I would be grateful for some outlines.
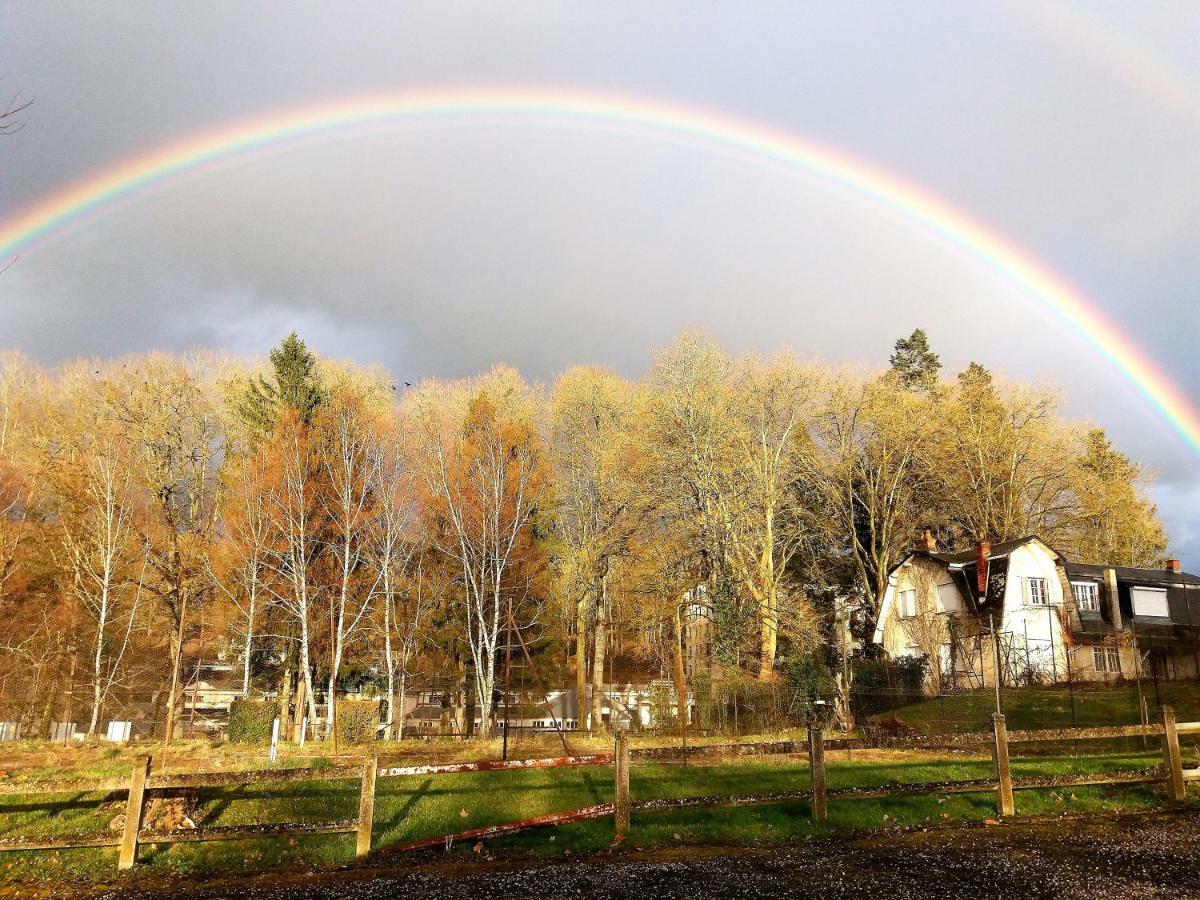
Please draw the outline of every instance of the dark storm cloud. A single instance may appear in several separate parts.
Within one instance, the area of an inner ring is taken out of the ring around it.
[[[1011,376],[1063,383],[1069,410],[1108,428],[1123,448],[1161,473],[1160,507],[1194,566],[1200,566],[1197,460],[1095,352],[996,274],[876,205],[810,177],[763,170],[699,148],[682,148],[648,136],[480,122],[349,133],[174,183],[24,254],[0,279],[0,345],[22,347],[42,360],[195,345],[259,354],[294,327],[325,353],[383,362],[402,377],[469,373],[503,359],[542,379],[574,361],[607,363],[633,375],[683,326],[703,326],[732,349],[786,347],[838,361],[883,362],[894,337],[923,325],[952,369],[974,358]],[[1200,395],[1193,337],[1200,327],[1194,238],[1200,219],[1200,91],[1180,34],[1200,28],[1197,11],[1172,4],[1084,13],[1185,75],[1179,92],[1118,64],[1081,31],[1043,28],[1029,6],[971,8],[961,4],[825,6],[651,4],[635,10],[529,3],[496,5],[49,3],[0,7],[3,88],[36,98],[23,131],[0,142],[0,217],[86,174],[180,136],[262,112],[375,91],[439,83],[575,85],[712,107],[810,135],[917,181],[1013,238],[1079,285],[1193,396]]]

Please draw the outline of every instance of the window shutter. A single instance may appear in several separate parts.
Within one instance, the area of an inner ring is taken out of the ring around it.
[[[1132,588],[1132,604],[1134,616],[1169,618],[1169,610],[1167,598],[1167,591],[1163,589],[1137,586]]]

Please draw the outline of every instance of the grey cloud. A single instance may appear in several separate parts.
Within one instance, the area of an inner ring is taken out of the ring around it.
[[[1159,502],[1174,534],[1200,568],[1194,497],[1200,483],[1198,460],[1094,352],[996,273],[886,210],[816,178],[767,171],[707,150],[624,133],[479,121],[347,133],[172,183],[23,255],[0,279],[0,345],[18,345],[42,359],[197,345],[258,354],[294,326],[325,353],[384,363],[402,378],[470,373],[503,359],[542,379],[574,361],[607,363],[631,375],[643,370],[652,348],[688,325],[706,328],[732,349],[783,347],[841,362],[883,362],[896,336],[923,325],[952,369],[974,358],[1013,377],[1060,381],[1071,413],[1105,426],[1124,449],[1162,474]],[[0,141],[0,218],[85,174],[171,139],[259,113],[344,96],[431,83],[533,83],[587,87],[706,106],[806,134],[891,169],[995,226],[1079,285],[1193,396],[1200,395],[1193,337],[1200,322],[1200,265],[1193,239],[1200,225],[1200,92],[1165,99],[1061,32],[1039,31],[1014,8],[962,5],[644,4],[636,8],[550,4],[168,4],[148,3],[8,4],[0,9],[0,47],[7,87],[37,97],[22,133]],[[1175,5],[1139,4],[1139,13],[1099,10],[1133,40],[1182,61],[1176,36],[1191,14]]]

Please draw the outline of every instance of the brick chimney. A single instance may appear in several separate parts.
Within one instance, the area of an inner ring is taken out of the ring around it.
[[[1181,562],[1177,559],[1168,559],[1166,566],[1167,570],[1177,574],[1181,572]]]
[[[916,545],[917,550],[925,551],[931,553],[936,553],[938,550],[938,544],[937,539],[932,530],[928,528],[924,528],[921,532]]]
[[[980,596],[984,596],[987,592],[989,560],[991,548],[990,540],[981,539],[976,542],[976,567],[977,589]]]

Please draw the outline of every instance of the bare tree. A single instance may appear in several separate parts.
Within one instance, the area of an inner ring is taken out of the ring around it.
[[[393,429],[380,434],[369,446],[370,466],[375,478],[375,525],[371,533],[367,553],[376,573],[372,600],[383,613],[375,616],[382,639],[389,715],[388,738],[403,738],[404,718],[410,665],[421,644],[424,622],[431,603],[425,588],[424,546],[419,535],[413,533],[416,522],[413,477],[398,432]],[[417,560],[415,571],[408,570],[415,553]]]
[[[296,622],[300,669],[310,723],[317,721],[312,675],[312,627],[320,591],[313,572],[320,546],[322,505],[319,482],[316,476],[317,461],[306,426],[294,415],[285,414],[277,425],[268,449],[277,467],[267,499],[270,520],[276,530],[267,552],[275,576],[267,585],[277,604]]]
[[[382,465],[386,462],[375,448],[378,439],[369,412],[367,390],[346,380],[334,387],[319,413],[317,424],[323,430],[320,455],[327,490],[323,494],[326,521],[332,535],[328,545],[336,567],[336,582],[330,593],[331,653],[328,688],[329,715],[326,725],[327,734],[333,728],[336,715],[336,681],[347,647],[367,615],[372,599],[385,570],[379,569],[364,576],[362,563],[377,522],[373,507]]]
[[[877,616],[887,582],[888,574],[911,535],[933,482],[930,464],[933,451],[932,433],[937,420],[928,395],[911,393],[889,378],[863,380],[850,373],[835,373],[831,378],[825,408],[818,414],[814,430],[819,452],[809,473],[810,482],[820,495],[832,542],[844,544],[858,583],[869,602],[872,615]]]
[[[134,473],[148,502],[146,515],[140,524],[150,566],[157,577],[150,586],[172,624],[170,639],[170,686],[167,698],[165,741],[169,744],[176,728],[182,660],[189,603],[199,601],[209,585],[202,562],[215,520],[216,465],[221,454],[223,431],[209,387],[187,362],[156,354],[129,360],[119,371],[114,365],[104,381],[109,416],[117,424],[135,461]]]
[[[257,622],[269,597],[268,580],[271,575],[270,562],[275,534],[269,506],[272,476],[266,452],[258,451],[240,454],[230,462],[220,526],[222,539],[212,552],[204,555],[203,563],[214,586],[238,612],[241,642],[242,676],[241,698],[249,699],[252,661],[255,644]]]
[[[607,370],[576,368],[563,375],[555,385],[551,406],[550,455],[557,489],[554,496],[555,566],[559,588],[574,608],[576,652],[576,683],[581,723],[590,730],[600,726],[604,671],[612,604],[609,594],[610,571],[616,558],[622,555],[635,522],[629,511],[631,481],[625,476],[631,448],[632,391],[628,384]],[[592,695],[591,704],[586,703],[590,651]]]
[[[93,698],[88,734],[95,734],[102,707],[117,676],[138,614],[144,570],[136,575],[130,570],[139,545],[134,534],[131,505],[131,478],[112,443],[102,441],[90,448],[80,474],[77,495],[70,504],[74,508],[63,517],[62,541],[71,574],[72,590],[92,620],[95,629],[91,656]],[[110,631],[115,623],[119,637],[110,640]]]
[[[432,499],[436,502],[445,532],[436,538],[438,549],[456,565],[461,581],[466,642],[474,669],[474,681],[483,737],[490,733],[498,642],[509,612],[527,593],[527,585],[518,583],[520,555],[529,548],[531,519],[543,492],[538,445],[530,421],[531,398],[514,371],[499,368],[479,382],[466,387],[470,400],[450,416],[446,398],[427,388],[416,400],[415,429],[422,443],[422,474]]]

